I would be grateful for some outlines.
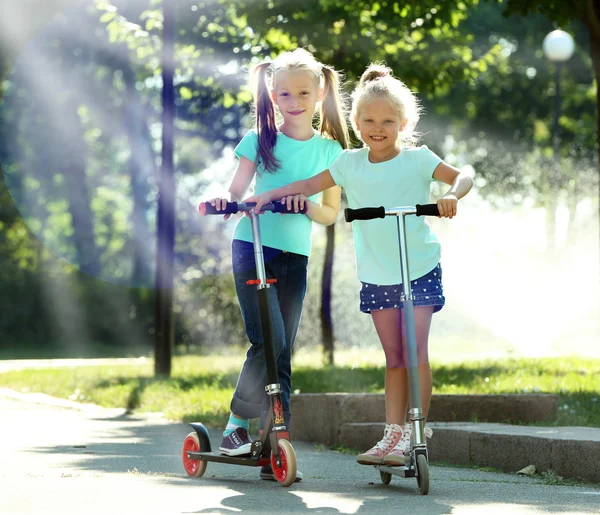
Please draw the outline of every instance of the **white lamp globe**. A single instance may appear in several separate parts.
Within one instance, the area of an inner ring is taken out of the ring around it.
[[[564,62],[572,57],[574,50],[574,40],[570,34],[561,30],[554,30],[546,35],[543,42],[543,50],[547,58],[556,62]]]

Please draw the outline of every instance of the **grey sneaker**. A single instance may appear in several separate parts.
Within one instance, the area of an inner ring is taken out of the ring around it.
[[[236,430],[223,438],[219,451],[223,454],[230,456],[239,456],[250,455],[252,443],[252,441],[246,429],[239,426]]]

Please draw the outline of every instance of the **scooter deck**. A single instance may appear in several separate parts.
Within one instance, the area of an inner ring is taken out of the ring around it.
[[[409,478],[416,477],[416,473],[414,468],[410,468],[406,466],[394,466],[376,465],[375,468],[381,472],[385,472],[402,477]]]
[[[270,463],[269,459],[264,457],[260,458],[256,458],[248,456],[229,456],[222,454],[219,452],[204,452],[188,451],[188,458],[194,460],[200,460],[204,461],[228,463],[232,464],[248,466],[257,466]]]

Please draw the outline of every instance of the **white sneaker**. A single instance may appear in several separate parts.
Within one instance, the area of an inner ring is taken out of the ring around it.
[[[404,465],[406,461],[405,452],[408,448],[408,452],[410,452],[410,442],[412,433],[410,424],[406,424],[403,429],[402,437],[394,448],[384,457],[383,462],[385,465],[396,466]]]
[[[400,440],[403,434],[401,426],[394,424],[386,424],[383,438],[375,446],[363,453],[357,456],[357,461],[359,464],[370,465],[374,465],[383,464],[384,458],[397,444]]]
[[[410,423],[405,425],[408,429],[408,442],[405,447],[405,451],[406,453],[410,453],[411,452],[412,442],[411,438],[412,436],[412,423]],[[433,432],[431,428],[425,426],[424,431],[424,437],[429,440],[432,436]]]

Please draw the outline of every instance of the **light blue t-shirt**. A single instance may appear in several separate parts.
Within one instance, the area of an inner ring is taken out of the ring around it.
[[[430,187],[435,169],[442,160],[425,146],[415,148],[403,148],[396,158],[380,163],[371,163],[368,158],[369,148],[345,150],[329,169],[335,183],[344,188],[350,208],[377,207],[382,206],[387,208],[429,203]],[[353,226],[358,278],[363,282],[381,285],[401,284],[401,278],[397,222],[396,217],[388,216],[382,219],[353,221]],[[430,272],[439,262],[441,253],[440,244],[423,217],[406,216],[407,241],[410,279],[414,280]]]
[[[343,151],[339,142],[325,137],[315,131],[311,139],[304,141],[296,140],[278,132],[273,154],[281,166],[274,172],[265,171],[264,166],[259,161],[255,178],[254,193],[259,194],[301,180],[307,179],[327,169]],[[307,256],[310,256],[312,222],[306,215],[298,214],[283,215],[266,212],[260,216],[260,226],[263,245]],[[258,149],[258,136],[256,130],[250,130],[235,148],[235,153],[239,157],[243,156],[256,163]],[[239,220],[234,233],[234,239],[252,242],[251,221],[245,216]],[[314,195],[309,200],[318,201],[320,195]]]

